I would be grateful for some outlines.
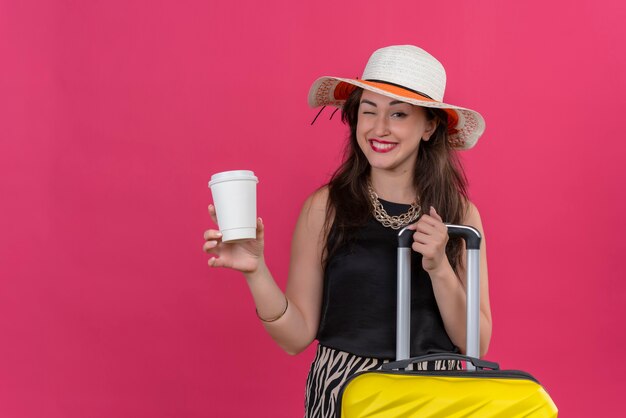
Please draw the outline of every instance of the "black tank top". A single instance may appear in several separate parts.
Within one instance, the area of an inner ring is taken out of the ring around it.
[[[396,324],[396,295],[397,231],[383,226],[372,216],[354,239],[337,251],[328,261],[324,276],[324,291],[320,322],[317,338],[322,345],[361,356],[395,360]],[[422,256],[412,250],[411,313],[411,356],[437,352],[458,352],[446,332],[434,295],[430,278],[422,266]],[[392,216],[407,212],[409,205],[381,201],[386,211]]]

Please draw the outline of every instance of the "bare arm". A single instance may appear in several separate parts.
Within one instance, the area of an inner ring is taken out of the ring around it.
[[[232,244],[218,243],[222,251],[218,251],[215,245],[207,247],[208,242],[219,242],[216,238],[205,243],[205,251],[218,255],[218,258],[212,258],[208,263],[213,267],[223,266],[237,269],[244,273],[260,317],[268,319],[281,316],[275,322],[262,322],[271,336],[288,354],[297,354],[306,348],[314,339],[317,333],[322,299],[323,275],[321,260],[324,239],[323,232],[326,211],[327,193],[325,188],[316,192],[306,200],[295,228],[292,243],[289,275],[285,294],[280,290],[266,264],[263,254],[263,239],[264,229],[262,223],[258,223],[257,243],[260,247],[255,248],[248,254],[240,251],[236,254],[224,247]],[[205,232],[205,238],[214,238],[212,230]],[[288,309],[281,315],[288,300]]]

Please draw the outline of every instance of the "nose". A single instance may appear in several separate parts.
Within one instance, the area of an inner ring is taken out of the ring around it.
[[[385,115],[381,114],[376,118],[374,129],[374,132],[376,136],[382,137],[388,135],[389,135],[389,124],[388,120]]]

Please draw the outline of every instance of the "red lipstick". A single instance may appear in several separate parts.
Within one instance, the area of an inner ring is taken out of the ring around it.
[[[385,153],[389,152],[395,148],[398,144],[395,142],[386,141],[381,139],[376,138],[372,138],[367,140],[368,141],[373,151],[380,153]]]

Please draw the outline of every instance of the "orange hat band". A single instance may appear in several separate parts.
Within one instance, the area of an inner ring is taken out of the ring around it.
[[[380,89],[396,95],[412,99],[436,102],[432,98],[420,92],[415,91],[402,86],[387,82],[378,80],[354,80],[360,83],[368,85],[372,87]],[[335,87],[334,96],[336,100],[345,100],[356,87],[356,86],[345,82],[341,82]]]
[[[415,96],[412,98],[429,101],[435,101],[431,97],[421,92],[414,90],[408,88],[397,84],[381,80],[367,79],[369,80],[362,80],[363,83],[386,90],[394,94],[404,96],[408,93],[411,93]]]
[[[437,102],[437,101],[422,93],[388,82],[377,80],[354,80],[363,84],[386,91],[394,95],[422,101],[433,102]],[[336,100],[346,100],[348,97],[357,86],[344,82],[339,82],[337,86],[335,87],[334,96]],[[458,115],[453,109],[443,109],[448,115],[448,129],[449,133],[454,133],[458,120]]]

